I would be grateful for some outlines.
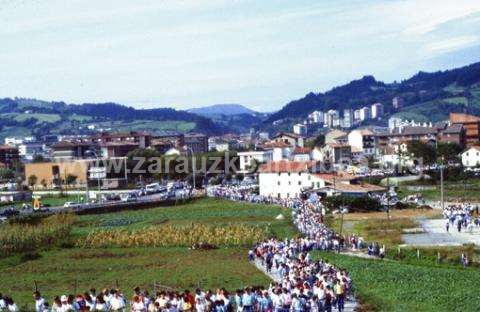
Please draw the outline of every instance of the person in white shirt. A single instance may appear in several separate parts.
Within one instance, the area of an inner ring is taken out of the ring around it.
[[[113,311],[124,311],[126,306],[124,298],[121,295],[117,289],[112,297],[111,296],[110,303],[110,310]]]
[[[146,312],[147,310],[147,308],[144,303],[138,295],[135,295],[132,300],[132,304],[131,309],[132,312]]]
[[[45,306],[45,299],[43,298],[42,297],[39,291],[35,291],[33,295],[35,302],[35,311],[38,312],[42,312],[46,311]]]
[[[0,311],[4,310],[6,309],[6,305],[5,300],[0,292]]]
[[[19,311],[18,307],[11,297],[6,297],[4,298],[6,306],[6,311],[11,312],[17,312]]]

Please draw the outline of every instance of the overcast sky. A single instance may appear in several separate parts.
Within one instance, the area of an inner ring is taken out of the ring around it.
[[[173,107],[181,109],[220,103],[239,103],[260,111],[277,110],[289,101],[303,96],[310,91],[319,92],[368,74],[387,82],[404,79],[420,70],[430,71],[461,66],[480,60],[480,0],[474,0],[331,1],[209,0],[136,1],[127,0],[0,0],[0,97],[29,97],[47,100],[61,100],[71,103],[112,101],[137,107]]]

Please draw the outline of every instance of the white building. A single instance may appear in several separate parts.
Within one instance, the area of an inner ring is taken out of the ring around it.
[[[348,143],[351,147],[352,153],[359,155],[363,155],[365,156],[372,155],[376,155],[376,140],[373,132],[367,129],[357,129],[352,131],[348,135]]]
[[[293,126],[293,133],[304,136],[307,135],[307,126],[303,124],[298,123]]]
[[[472,146],[461,154],[461,157],[463,166],[468,167],[473,167],[480,166],[480,147],[478,146]]]
[[[332,128],[333,127],[339,127],[340,125],[340,116],[338,110],[329,110],[324,116],[324,124],[328,127]]]
[[[324,113],[321,111],[314,111],[308,115],[308,119],[312,121],[314,123],[323,123],[324,121]]]
[[[362,121],[366,120],[371,119],[371,112],[369,107],[364,107],[360,109],[360,116],[359,116],[361,121]]]
[[[384,108],[383,104],[379,103],[373,103],[371,107],[371,118],[373,119],[377,119],[383,116],[384,112]]]
[[[392,130],[400,126],[403,122],[401,118],[395,117],[390,117],[388,120],[388,127],[391,131]]]
[[[342,112],[344,113],[343,118],[343,125],[341,125],[345,128],[351,128],[354,124],[354,113],[352,109],[346,109]]]
[[[360,121],[360,117],[361,113],[360,114],[360,109],[356,109],[358,110],[354,110],[354,121]]]
[[[376,192],[382,192],[386,189],[382,187],[356,181],[356,177],[341,172],[335,173],[322,173],[318,163],[313,161],[306,162],[284,161],[278,162],[270,162],[259,167],[259,193],[263,196],[286,199],[287,198],[298,197],[305,191],[329,196],[333,194],[342,194],[356,196],[362,196]]]
[[[25,142],[27,143],[19,144],[18,147],[19,154],[24,160],[31,161],[32,161],[36,155],[42,155],[44,152],[45,146],[41,143],[33,143]]]
[[[259,174],[259,191],[261,196],[269,196],[279,198],[284,198],[298,197],[302,192],[308,188],[322,188],[326,185],[324,180],[316,177],[311,172],[316,162],[279,161],[281,162],[271,162],[260,167]]]
[[[244,173],[248,172],[251,168],[257,164],[261,164],[273,161],[273,148],[272,150],[254,151],[238,152],[237,155],[239,158],[239,166],[240,172]]]

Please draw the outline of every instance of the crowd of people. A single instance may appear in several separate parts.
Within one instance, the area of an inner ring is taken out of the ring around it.
[[[450,205],[443,208],[443,216],[446,220],[445,226],[445,230],[449,233],[451,227],[456,228],[457,232],[472,232],[475,227],[480,227],[480,219],[478,216],[478,206],[467,203],[462,204]]]
[[[343,311],[345,301],[351,290],[351,281],[347,272],[321,260],[313,261],[310,252],[314,250],[339,250],[349,242],[359,245],[358,237],[350,237],[346,240],[327,227],[323,221],[325,210],[318,200],[313,199],[305,200],[297,198],[287,199],[276,199],[253,194],[250,186],[242,187],[216,187],[207,189],[207,195],[241,201],[278,204],[291,209],[293,223],[304,237],[284,240],[270,239],[256,244],[250,251],[248,257],[250,261],[257,261],[264,266],[267,272],[278,278],[266,288],[256,287],[241,289],[232,294],[222,288],[215,291],[197,289],[195,292],[160,291],[150,296],[148,291],[135,288],[130,299],[125,296],[120,289],[105,289],[98,293],[93,288],[82,294],[57,296],[49,303],[38,291],[34,293],[35,311],[40,312],[99,311],[168,312],[292,312],[329,312],[333,309]],[[19,308],[11,297],[0,295],[0,311],[17,312]]]

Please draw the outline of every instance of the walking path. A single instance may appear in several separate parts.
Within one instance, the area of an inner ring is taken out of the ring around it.
[[[480,228],[474,227],[472,231],[464,231],[458,232],[455,226],[451,226],[448,233],[445,228],[446,220],[444,219],[419,219],[420,225],[423,229],[425,233],[417,234],[405,234],[402,236],[406,245],[423,246],[459,246],[465,244],[471,244],[480,245]]]
[[[271,272],[267,272],[266,267],[262,265],[262,263],[260,259],[259,258],[255,258],[254,263],[254,265],[266,275],[276,282],[281,282],[281,277],[279,273],[273,266]],[[357,307],[357,303],[356,299],[352,296],[349,296],[345,301],[345,307],[344,311],[347,312],[352,312],[356,311]],[[333,311],[337,311],[339,310],[335,307],[331,310]]]

